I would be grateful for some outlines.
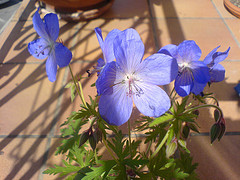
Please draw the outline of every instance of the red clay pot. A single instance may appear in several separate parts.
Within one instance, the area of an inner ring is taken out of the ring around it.
[[[229,0],[224,0],[224,4],[228,11],[234,15],[235,16],[239,18],[240,18],[240,8],[231,3]]]
[[[79,21],[91,19],[95,18],[101,15],[109,9],[112,5],[114,0],[40,0],[40,6],[45,7],[46,10],[49,11],[59,14],[60,18],[70,21]]]

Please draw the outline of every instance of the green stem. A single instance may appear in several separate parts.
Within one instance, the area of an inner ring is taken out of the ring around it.
[[[130,125],[130,121],[128,119],[128,129],[129,143],[129,148],[131,159],[132,157],[132,149],[131,136],[131,131],[130,127],[131,129]]]
[[[102,139],[105,146],[107,150],[113,159],[118,163],[119,163],[117,159],[115,157],[107,144],[107,143],[104,137]]]
[[[150,159],[154,158],[155,155],[156,157],[156,155],[160,150],[167,140],[167,139],[169,135],[170,130],[168,130],[160,144],[159,144],[157,148],[151,156]]]
[[[70,66],[69,64],[69,66],[70,72],[73,80],[74,82],[75,87],[80,98],[85,108],[87,108],[86,102],[84,98],[83,93],[81,82],[77,83],[75,78],[74,78],[72,70]]]
[[[206,98],[210,98],[214,99],[217,105],[218,106],[219,106],[219,102],[218,101],[215,97],[211,96],[210,96]]]
[[[152,142],[151,140],[148,144],[148,145],[146,152],[146,156],[149,152],[152,144]]]
[[[211,107],[215,107],[213,108],[219,109],[217,110],[221,113],[220,114],[219,118],[223,117],[223,113],[220,107],[212,104],[203,104],[205,105],[200,105],[186,110],[186,111],[183,112],[183,114],[190,112],[191,112],[200,108]],[[180,113],[179,115],[181,115]]]
[[[175,89],[173,86],[172,92],[171,90],[170,97],[171,97]]]

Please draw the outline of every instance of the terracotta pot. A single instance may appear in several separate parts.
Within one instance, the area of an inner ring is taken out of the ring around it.
[[[39,4],[41,8],[42,8],[48,11],[57,13],[60,17],[61,18],[70,21],[79,21],[91,19],[95,18],[101,15],[109,9],[112,5],[114,0],[40,0]]]
[[[228,0],[224,0],[224,4],[228,11],[234,15],[235,16],[239,18],[240,18],[240,8],[236,6],[231,2]]]

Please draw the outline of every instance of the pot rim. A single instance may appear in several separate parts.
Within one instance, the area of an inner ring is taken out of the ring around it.
[[[224,0],[224,5],[227,10],[232,14],[237,17],[240,18],[240,8],[236,6],[231,2],[229,1],[231,0]]]

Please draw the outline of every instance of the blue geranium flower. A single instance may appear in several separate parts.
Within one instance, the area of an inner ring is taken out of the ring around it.
[[[175,89],[178,94],[183,97],[189,95],[192,91],[194,87],[196,88],[198,84],[198,83],[203,84],[207,83],[210,79],[210,75],[208,66],[203,62],[199,60],[201,56],[201,50],[194,41],[190,40],[186,40],[181,43],[177,46],[172,44],[166,46],[161,49],[157,52],[169,55],[173,57],[177,60],[178,66],[178,74],[175,80]]]
[[[99,102],[99,111],[102,118],[111,125],[121,125],[129,120],[133,106],[133,101],[140,112],[147,116],[158,117],[167,111],[170,107],[171,103],[169,98],[165,91],[164,91],[157,85],[162,85],[169,84],[177,76],[178,66],[176,60],[167,55],[158,53],[150,56],[143,61],[142,60],[144,53],[144,46],[137,32],[133,29],[127,29],[127,30],[120,32],[113,41],[113,49],[116,60],[106,64],[99,77],[96,83],[99,95],[101,95]]]
[[[33,26],[37,33],[41,38],[38,39],[33,41],[28,44],[28,50],[31,55],[38,59],[43,59],[47,58],[46,65],[46,70],[48,77],[48,79],[52,82],[56,81],[57,66],[62,67],[67,66],[70,62],[72,58],[72,54],[70,50],[61,43],[56,42],[57,39],[59,34],[59,24],[57,15],[52,13],[47,14],[44,18],[44,23],[42,20],[37,10],[34,15],[33,18]]]
[[[214,49],[207,55],[203,61],[209,68],[210,75],[210,79],[209,83],[215,82],[219,82],[224,80],[225,76],[225,71],[224,67],[220,64],[219,63],[227,58],[230,48],[230,47],[224,52],[217,52],[217,49],[221,46],[219,46]],[[197,95],[201,93],[207,84],[208,83],[201,84],[199,83],[193,88],[192,92]]]

